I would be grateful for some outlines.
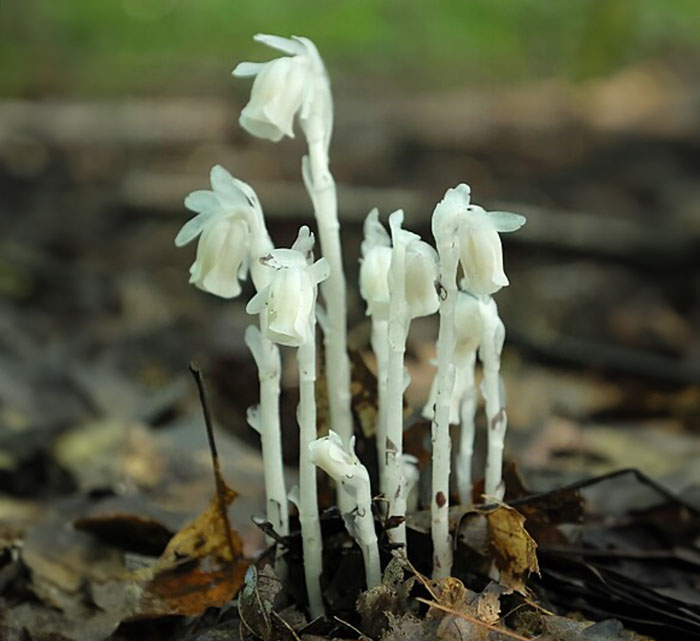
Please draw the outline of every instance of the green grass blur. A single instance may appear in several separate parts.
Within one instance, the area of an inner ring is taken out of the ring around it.
[[[250,39],[258,31],[281,34],[304,34],[315,40],[335,74],[366,75],[403,86],[429,88],[477,83],[494,85],[555,77],[574,80],[607,74],[634,62],[662,58],[681,64],[700,58],[700,0],[296,0],[292,1],[242,0],[0,0],[0,96],[70,95],[74,96],[155,95],[169,93],[221,92],[223,83],[212,84],[212,79],[228,73],[239,59],[268,59],[270,54]]]

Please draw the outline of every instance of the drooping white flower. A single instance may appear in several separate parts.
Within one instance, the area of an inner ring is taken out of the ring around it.
[[[200,190],[192,192],[185,200],[185,206],[198,214],[182,227],[175,239],[176,247],[184,246],[199,237],[196,259],[190,269],[190,283],[205,291],[224,298],[237,297],[241,291],[239,281],[246,277],[251,256],[261,255],[271,249],[272,245],[264,225],[260,204],[255,193],[249,185],[235,178],[221,166],[217,165],[212,168],[210,175],[212,190]]]
[[[474,294],[491,294],[510,284],[504,272],[502,247],[499,233],[517,231],[525,222],[525,218],[518,214],[497,211],[487,212],[481,207],[470,203],[470,187],[464,183],[448,190],[443,199],[436,207],[432,218],[433,233],[439,245],[443,242],[452,242],[456,232],[466,288]]]
[[[288,38],[258,33],[253,39],[289,55],[264,63],[242,62],[234,69],[233,75],[240,77],[255,77],[250,100],[241,112],[240,125],[254,136],[277,142],[284,136],[294,137],[293,124],[295,116],[299,116],[300,123],[309,137],[313,134],[323,136],[327,147],[332,126],[332,103],[327,72],[315,46],[309,39],[295,36]],[[311,132],[307,129],[311,126],[319,128]]]
[[[434,314],[439,309],[439,300],[436,288],[438,277],[438,260],[436,251],[417,235],[401,227],[403,220],[403,211],[399,210],[390,215],[389,219],[393,246],[391,263],[388,278],[389,289],[392,293],[391,306],[397,305],[397,309],[392,314],[396,318],[400,318],[405,326],[414,318]],[[400,292],[403,296],[393,296],[394,292]]]
[[[456,342],[454,356],[454,362],[459,367],[471,361],[473,353],[478,349],[483,330],[483,322],[481,312],[481,304],[478,298],[464,291],[459,291],[455,305],[455,326]]]
[[[380,320],[388,320],[390,294],[389,290],[388,277],[392,257],[391,238],[379,220],[379,211],[375,208],[368,215],[364,224],[364,238],[361,248],[362,257],[359,280],[360,294],[367,304],[367,315]]]
[[[275,249],[261,259],[262,264],[273,270],[269,285],[261,289],[248,303],[246,311],[251,314],[265,312],[267,316],[266,331],[267,338],[281,345],[296,347],[314,340],[312,323],[318,283],[326,279],[331,271],[325,257],[309,265],[310,248],[313,244],[313,237],[307,227],[303,227],[296,242],[291,249]]]

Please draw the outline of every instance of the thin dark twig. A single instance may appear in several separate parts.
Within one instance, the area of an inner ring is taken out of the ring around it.
[[[237,555],[234,545],[227,513],[226,490],[221,472],[219,458],[214,436],[212,421],[205,388],[204,380],[200,370],[194,363],[190,363],[189,368],[197,386],[201,406],[204,418],[209,447],[212,459],[215,483],[219,509],[231,558],[229,568],[233,577],[234,571],[233,565]]]
[[[544,500],[553,494],[585,488],[624,475],[631,474],[635,476],[640,483],[648,486],[668,500],[683,507],[696,516],[700,517],[700,509],[681,498],[636,468],[625,468],[594,477],[580,480],[549,491],[516,498],[505,503],[511,507],[515,507]],[[484,508],[498,507],[494,505],[485,505]]]

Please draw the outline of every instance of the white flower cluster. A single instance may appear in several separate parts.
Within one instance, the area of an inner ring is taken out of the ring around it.
[[[252,135],[275,142],[294,135],[297,121],[308,142],[309,154],[302,159],[302,176],[313,205],[324,257],[313,260],[314,235],[304,226],[290,249],[275,249],[267,231],[261,206],[253,189],[217,165],[211,170],[211,189],[192,192],[184,205],[197,214],[176,234],[177,247],[198,239],[196,258],[190,269],[190,283],[223,299],[241,295],[241,283],[250,271],[256,292],[245,309],[259,318],[259,327],[249,327],[245,337],[259,368],[261,405],[249,411],[250,422],[261,433],[269,519],[283,535],[288,530],[287,505],[279,427],[280,345],[297,349],[300,401],[297,414],[300,436],[298,509],[302,532],[306,587],[312,616],[323,615],[321,538],[316,491],[316,466],[331,476],[339,488],[338,500],[350,533],[363,551],[368,586],[378,585],[381,575],[369,474],[354,452],[346,339],[346,297],[338,228],[335,184],[328,168],[328,149],[332,133],[333,107],[327,71],[314,44],[306,38],[257,35],[254,39],[286,55],[263,63],[240,62],[233,75],[254,78],[250,99],[240,114],[240,125]],[[501,469],[506,417],[499,365],[505,330],[491,296],[507,284],[500,233],[518,230],[526,220],[520,215],[498,211],[490,212],[472,203],[469,185],[461,184],[447,191],[432,213],[431,227],[437,250],[403,227],[404,211],[398,210],[389,215],[387,232],[375,208],[365,220],[359,287],[372,323],[372,345],[377,359],[379,403],[376,434],[381,489],[387,500],[386,515],[394,526],[388,533],[392,542],[406,545],[405,515],[419,474],[416,459],[403,452],[404,392],[410,381],[403,364],[412,319],[439,313],[440,326],[437,344],[437,372],[424,414],[432,419],[432,472],[431,509],[435,577],[450,575],[451,551],[448,524],[450,457],[450,424],[462,424],[456,472],[462,503],[471,502],[471,463],[477,395],[475,372],[477,356],[483,367],[482,393],[490,426],[484,491],[490,496],[502,497]],[[332,428],[328,436],[318,439],[315,401],[317,292],[323,284],[325,350]]]

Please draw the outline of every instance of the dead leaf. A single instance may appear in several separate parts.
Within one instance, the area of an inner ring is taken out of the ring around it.
[[[290,608],[282,609],[281,597],[283,593],[283,582],[278,578],[270,565],[266,565],[259,572],[255,566],[249,567],[245,577],[245,584],[239,598],[238,605],[238,611],[242,623],[255,637],[268,641],[294,641],[301,636],[296,633],[306,625],[306,619],[296,608]]]
[[[221,495],[217,493],[205,511],[176,534],[168,544],[164,552],[152,566],[134,572],[134,578],[145,587],[139,605],[139,613],[150,615],[175,614],[198,616],[209,607],[219,607],[232,600],[242,585],[248,563],[243,554],[243,543],[238,533],[231,528],[227,518],[222,520]],[[224,511],[236,499],[237,493],[220,480],[223,485]]]
[[[490,551],[496,567],[499,571],[499,583],[505,587],[525,595],[526,591],[525,581],[530,573],[539,573],[539,568],[536,553],[537,544],[524,527],[525,517],[516,510],[506,506],[502,505],[485,513],[490,536]]]

